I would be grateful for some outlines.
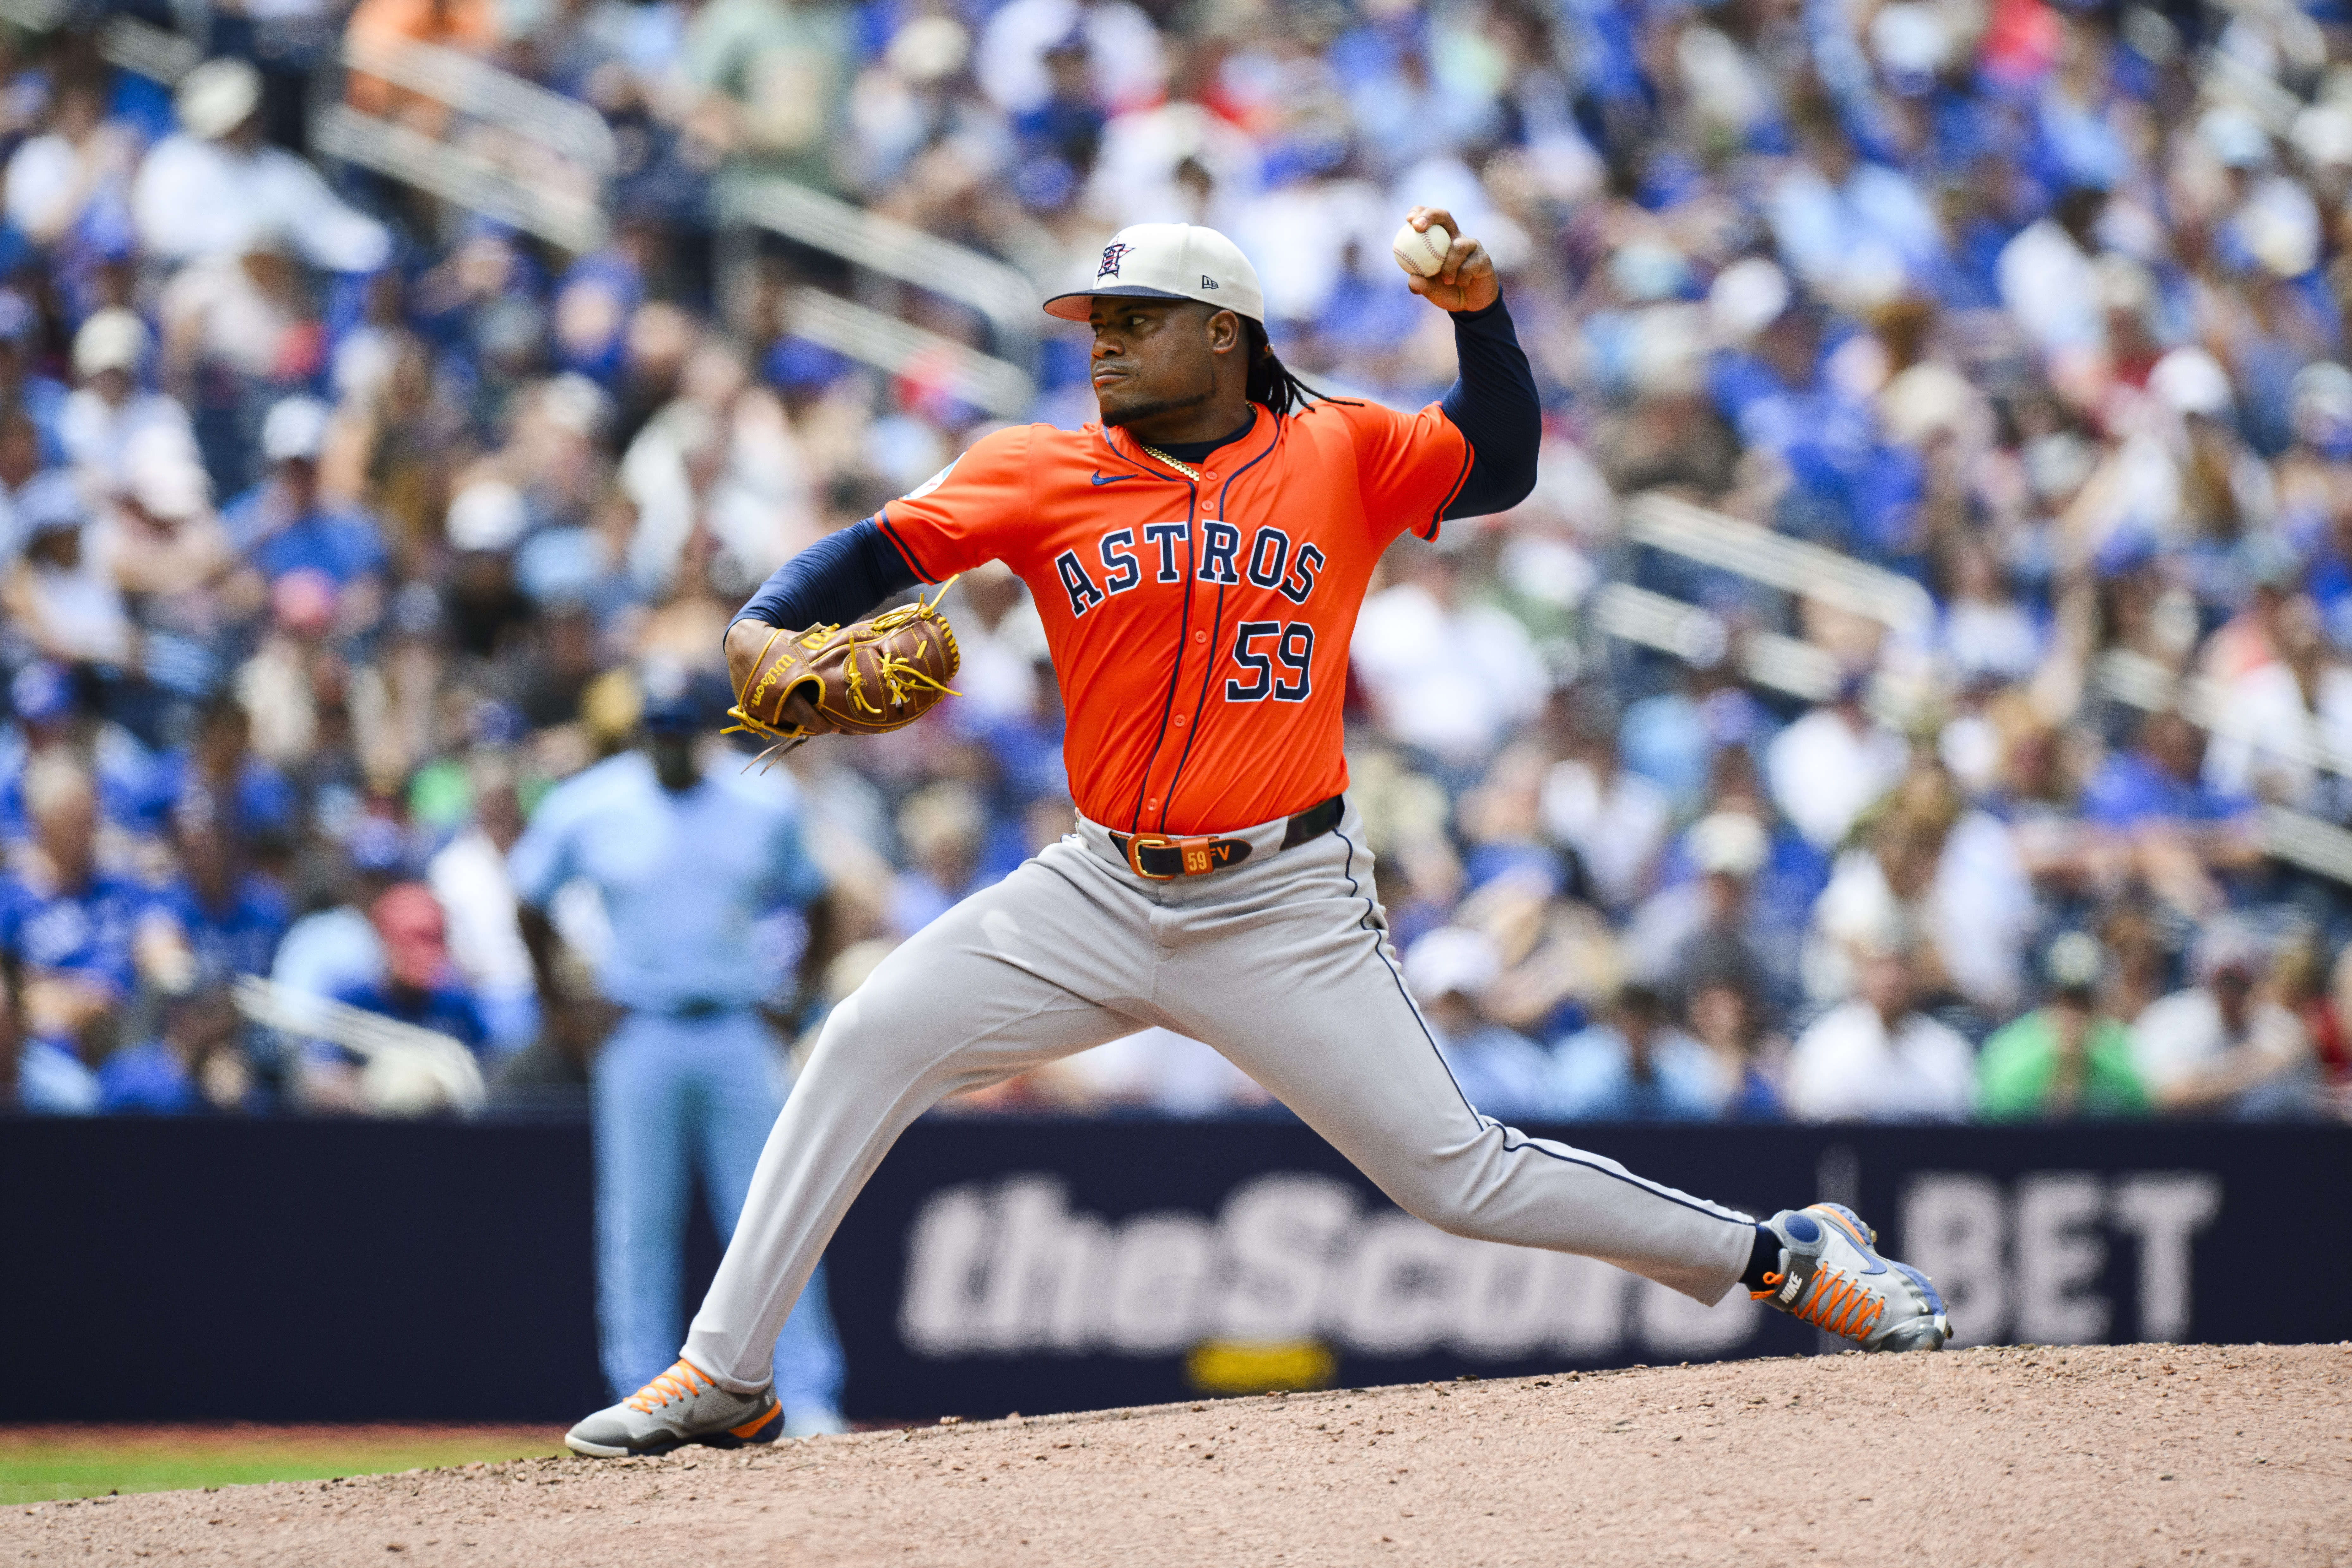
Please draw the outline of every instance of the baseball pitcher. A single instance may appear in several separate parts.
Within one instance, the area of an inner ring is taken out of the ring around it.
[[[835,1009],[767,1143],[726,1257],[674,1367],[568,1434],[575,1452],[611,1457],[773,1436],[771,1348],[834,1229],[899,1132],[933,1103],[1155,1024],[1211,1044],[1291,1108],[1408,1212],[1456,1235],[1597,1257],[1711,1304],[1736,1286],[1868,1349],[1938,1349],[1949,1335],[1942,1300],[1924,1274],[1882,1257],[1854,1215],[1828,1203],[1756,1219],[1481,1116],[1457,1089],[1400,977],[1358,815],[1346,800],[1341,708],[1350,636],[1375,563],[1398,534],[1515,506],[1533,487],[1539,432],[1538,395],[1486,254],[1444,210],[1416,208],[1408,222],[1444,258],[1410,286],[1454,319],[1460,377],[1442,401],[1411,415],[1310,393],[1270,351],[1258,279],[1240,250],[1216,231],[1176,223],[1130,226],[1105,247],[1090,287],[1047,301],[1048,314],[1089,324],[1099,421],[1074,433],[1039,425],[994,432],[913,493],[796,556],[749,602],[727,636],[730,669],[747,717],[785,737],[855,726],[835,716],[899,700],[938,670],[934,642],[865,660],[858,690],[838,700],[791,658],[904,589],[1001,559],[1030,586],[1066,703],[1066,762],[1081,821],[1073,833],[916,934]],[[882,693],[890,667],[916,672]]]

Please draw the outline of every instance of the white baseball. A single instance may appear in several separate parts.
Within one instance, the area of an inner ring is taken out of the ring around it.
[[[1426,231],[1416,230],[1409,221],[1400,228],[1392,242],[1392,256],[1405,271],[1425,277],[1435,277],[1440,273],[1454,237],[1441,225],[1433,223]]]

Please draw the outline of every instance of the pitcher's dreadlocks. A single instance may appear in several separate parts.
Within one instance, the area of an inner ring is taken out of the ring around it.
[[[1304,384],[1274,354],[1265,328],[1257,321],[1243,316],[1248,358],[1247,396],[1251,401],[1264,405],[1278,418],[1303,410],[1308,400],[1339,401]]]

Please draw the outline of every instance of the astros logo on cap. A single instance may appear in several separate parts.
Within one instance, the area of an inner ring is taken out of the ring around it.
[[[1075,322],[1087,322],[1095,301],[1105,297],[1163,300],[1193,300],[1263,322],[1265,300],[1254,268],[1230,239],[1210,228],[1180,223],[1143,223],[1120,229],[1101,250],[1097,268],[1086,286],[1052,296],[1043,303],[1047,315]]]

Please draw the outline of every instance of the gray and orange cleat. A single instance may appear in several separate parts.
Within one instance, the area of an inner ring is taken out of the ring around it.
[[[690,1443],[724,1447],[772,1441],[783,1428],[783,1414],[771,1389],[746,1394],[724,1390],[683,1358],[625,1400],[586,1417],[568,1432],[564,1442],[574,1452],[597,1458],[656,1454]]]
[[[1875,1236],[1849,1208],[1827,1203],[1780,1213],[1766,1224],[1782,1244],[1779,1268],[1763,1276],[1767,1288],[1750,1295],[1815,1326],[1854,1342],[1864,1351],[1937,1350],[1952,1336],[1944,1301],[1927,1276],[1910,1266],[1882,1258],[1874,1249]]]

